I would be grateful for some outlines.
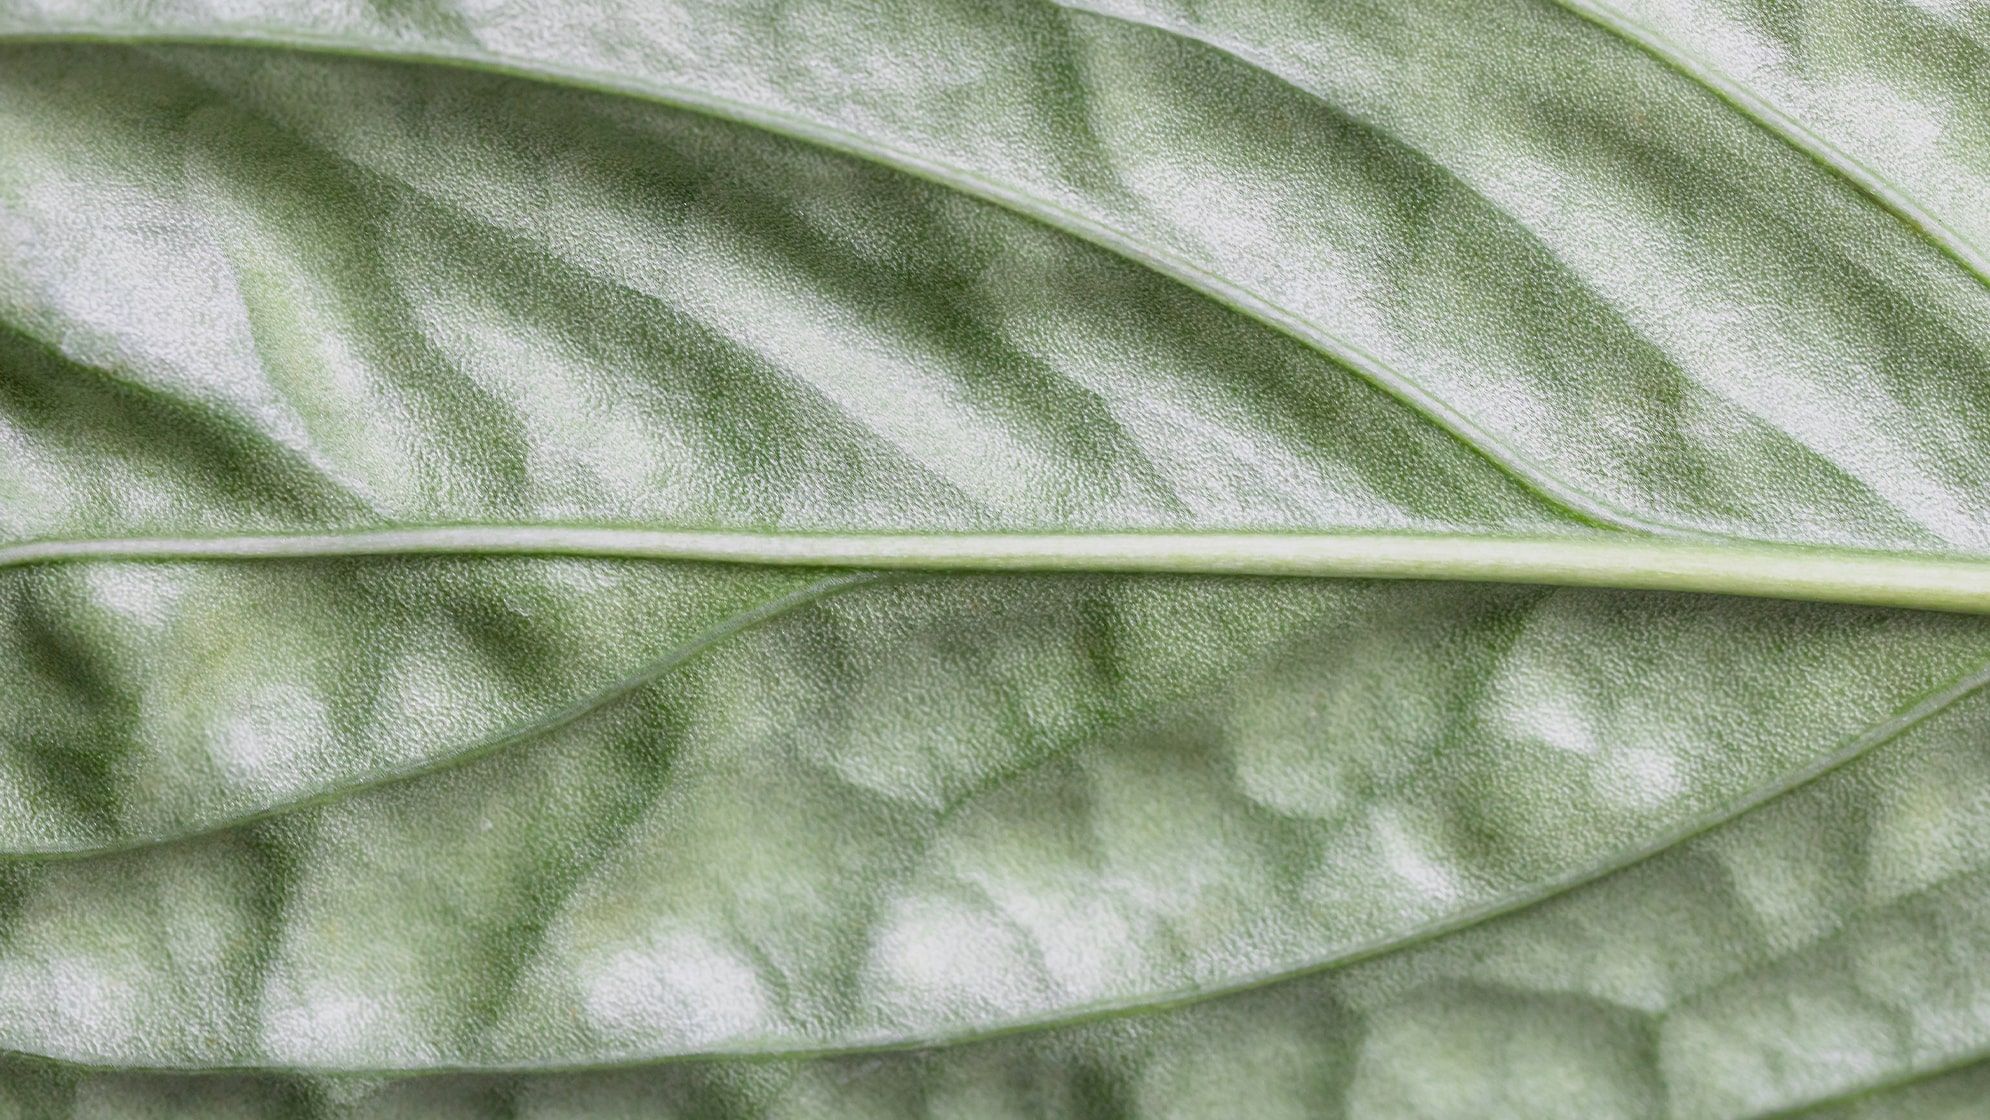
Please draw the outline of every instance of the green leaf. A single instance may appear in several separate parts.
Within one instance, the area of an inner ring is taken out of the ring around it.
[[[1983,14],[1853,0],[1816,13],[1719,3],[709,3],[263,5],[0,1],[0,543],[0,893],[0,1107],[24,1115],[1018,1116],[1681,1117],[1970,1115],[1990,1052],[1990,502],[1990,166]]]

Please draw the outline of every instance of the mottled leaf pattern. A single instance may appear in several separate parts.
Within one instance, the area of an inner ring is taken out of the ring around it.
[[[0,646],[0,1115],[324,1117],[1967,1117],[1990,1089],[1990,617],[1857,604],[1954,605],[1990,571],[1990,7],[1713,0],[1219,0],[435,3],[0,0]],[[1377,580],[1266,557],[1426,548]],[[1810,564],[1864,580],[1781,599],[1757,574]],[[1541,581],[1446,564],[1494,546],[1525,549]],[[917,562],[810,564],[888,537]],[[974,572],[1005,539],[1034,541],[1019,573]],[[1683,583],[1634,571],[1680,551],[1711,572]]]

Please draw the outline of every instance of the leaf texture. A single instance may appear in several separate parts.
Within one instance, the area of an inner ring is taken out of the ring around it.
[[[1738,4],[955,4],[236,5],[69,0],[0,6],[0,635],[17,670],[0,689],[0,1104],[23,1115],[621,1116],[1230,1115],[1703,1117],[1970,1115],[1990,1052],[1990,777],[1982,754],[1990,624],[1978,617],[1854,605],[1548,585],[1124,572],[1069,543],[1030,573],[974,574],[976,542],[1225,539],[1249,572],[1291,540],[1599,550],[1627,589],[1658,543],[1702,550],[1721,573],[1821,558],[1885,582],[1913,561],[1973,587],[1990,569],[1990,365],[1978,15],[1861,3],[1811,15]],[[566,554],[555,529],[737,535],[745,562]],[[888,535],[962,554],[896,573],[795,566],[782,543]],[[464,525],[513,533],[518,555],[435,543]],[[336,555],[335,542],[406,530],[386,555]]]

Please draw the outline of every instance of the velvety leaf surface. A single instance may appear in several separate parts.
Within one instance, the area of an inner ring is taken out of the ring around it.
[[[300,1066],[356,1069],[595,1062],[680,1054],[908,1044],[1229,988],[1386,949],[1600,874],[1740,810],[1832,757],[1870,750],[1982,682],[1990,636],[1976,620],[1745,601],[1392,582],[949,577],[852,589],[765,622],[519,751],[207,838],[79,862],[23,864],[10,873],[0,1003],[9,1048],[107,1064]],[[1614,685],[1627,675],[1666,686],[1628,699]]]
[[[18,33],[295,41],[316,49],[432,58],[614,88],[853,152],[1094,242],[1332,356],[1564,507],[1605,523],[1782,539],[1982,550],[1986,461],[1968,414],[1981,411],[1986,324],[1980,280],[1843,177],[1632,44],[1550,3],[1213,5],[1196,17],[1169,8],[1072,9],[1037,0],[987,5],[907,0],[881,5],[591,3],[580,7],[146,4],[83,1],[9,16]],[[963,424],[945,409],[906,410],[927,431],[975,431],[977,441],[948,440],[945,461],[981,485],[1055,467],[983,458],[1007,426]],[[837,363],[844,392],[891,373],[887,364]],[[398,115],[367,112],[360,139],[374,141]],[[311,98],[318,115],[351,122],[335,98]],[[954,527],[954,518],[900,516],[901,524]],[[581,190],[539,221],[594,200]],[[625,219],[595,224],[595,245]],[[535,182],[560,163],[531,162]]]
[[[245,1115],[805,1116],[1154,1114],[1225,1115],[1242,1099],[1263,1115],[1582,1117],[1759,1116],[1835,1101],[1882,1082],[1914,1086],[1892,1106],[1883,1094],[1858,1103],[1868,1116],[1914,1116],[1945,1083],[1916,1079],[1980,1052],[1984,825],[1983,698],[1962,697],[1835,771],[1631,867],[1494,920],[1320,973],[1183,1007],[922,1052],[779,1061],[688,1062],[583,1073],[375,1080],[292,1076],[193,1080],[17,1066],[18,1099],[49,1104],[53,1115],[117,1115],[168,1101],[194,1115],[225,1106]]]
[[[1562,548],[1605,559],[1590,583],[1721,588],[1728,570],[1858,572],[1866,602],[1980,583],[1990,545],[1981,10],[1864,3],[1807,12],[1743,3],[0,4],[0,1107],[26,1116],[1969,1116],[1990,1050],[1990,621],[1860,605],[1502,584],[1329,578],[1366,569],[1279,566],[1281,547],[1433,547],[1395,574],[1487,577],[1446,565],[1518,541],[1545,578]],[[895,533],[925,571],[828,570],[792,562]],[[1310,570],[1302,579],[1100,572],[1196,570],[1193,542],[1223,532],[1227,571]],[[1713,574],[1671,585],[1638,570],[1684,539]],[[1032,575],[949,572],[1029,534]],[[1875,599],[1905,559],[1947,564],[1928,582]]]

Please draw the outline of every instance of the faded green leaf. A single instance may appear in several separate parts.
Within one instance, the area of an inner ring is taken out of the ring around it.
[[[1990,325],[1985,10],[1973,4],[1217,3],[204,4],[0,3],[0,639],[15,670],[0,685],[0,1041],[0,1110],[28,1116],[824,1116],[1872,1117],[1971,1115],[1990,1048],[1990,620],[1990,590]]]

